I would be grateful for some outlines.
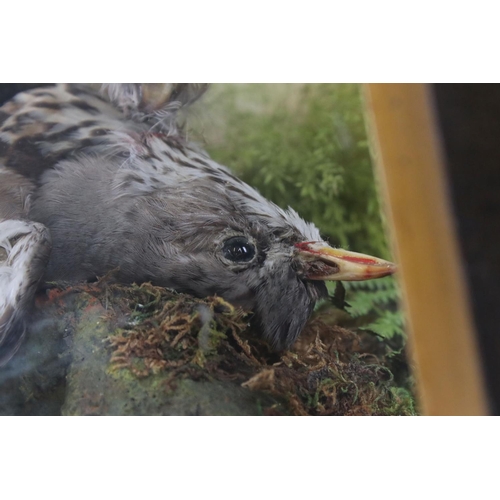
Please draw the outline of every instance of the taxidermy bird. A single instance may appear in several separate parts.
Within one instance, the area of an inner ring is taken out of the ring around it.
[[[37,288],[45,280],[71,282],[94,280],[114,269],[120,283],[148,282],[200,297],[215,295],[253,312],[263,336],[276,351],[288,348],[298,337],[318,300],[327,294],[324,280],[365,280],[393,274],[395,266],[388,261],[328,246],[321,238],[317,227],[301,219],[294,209],[282,210],[214,161],[197,146],[187,141],[177,124],[177,112],[199,98],[206,91],[207,84],[111,84],[100,86],[65,84],[23,91],[0,108],[0,364],[7,363],[21,344]]]

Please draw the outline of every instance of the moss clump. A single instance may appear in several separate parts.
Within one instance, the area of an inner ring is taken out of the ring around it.
[[[357,332],[331,324],[331,310],[324,308],[316,314],[292,349],[282,354],[272,353],[248,322],[251,316],[216,297],[199,299],[147,284],[139,286],[127,287],[112,285],[94,289],[93,294],[108,303],[108,320],[115,329],[105,340],[109,355],[108,373],[114,378],[126,379],[129,384],[134,384],[132,376],[139,379],[160,377],[158,398],[176,389],[182,381],[224,383],[268,396],[267,403],[261,409],[263,414],[324,415],[415,415],[413,400],[408,390],[396,385],[390,369],[390,351],[382,341],[366,332]]]
[[[128,308],[133,308],[128,323],[106,339],[112,350],[111,369],[129,368],[136,376],[142,377],[170,369],[177,369],[193,362],[203,368],[206,354],[216,352],[218,346],[228,331],[240,332],[247,326],[244,312],[235,308],[220,298],[214,297],[197,301],[190,296],[145,284],[139,286],[134,285],[129,289],[115,285],[108,289],[112,293],[121,292],[120,307],[123,313]]]

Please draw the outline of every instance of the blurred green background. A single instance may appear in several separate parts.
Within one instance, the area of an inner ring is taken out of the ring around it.
[[[209,152],[214,159],[231,168],[241,178],[259,190],[262,194],[282,207],[292,206],[307,220],[314,221],[331,243],[360,252],[370,253],[389,258],[372,169],[362,110],[359,85],[353,84],[220,84],[210,88],[203,105],[208,107],[201,127],[196,127]]]

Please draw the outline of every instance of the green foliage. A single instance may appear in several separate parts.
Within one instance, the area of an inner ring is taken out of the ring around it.
[[[382,225],[363,118],[359,87],[353,84],[306,84],[285,86],[259,85],[222,87],[212,108],[223,108],[225,125],[222,140],[216,141],[206,136],[208,149],[214,159],[228,166],[244,180],[256,188],[265,196],[284,208],[292,206],[307,220],[313,220],[332,244],[383,257],[388,257],[387,243]]]
[[[347,310],[353,318],[362,318],[366,321],[360,328],[372,331],[384,338],[391,339],[397,336],[405,337],[404,324],[404,317],[401,311],[397,308],[399,297],[399,290],[393,277],[387,277],[383,279],[361,282],[344,282],[344,285],[347,290],[346,297],[348,306]]]

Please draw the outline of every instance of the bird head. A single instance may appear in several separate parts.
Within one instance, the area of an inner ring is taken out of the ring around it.
[[[139,199],[141,218],[134,223],[146,228],[139,239],[143,242],[141,269],[148,270],[148,274],[139,278],[199,296],[218,295],[238,306],[254,312],[254,317],[267,341],[278,351],[291,346],[300,333],[319,299],[327,296],[326,280],[365,280],[387,276],[395,271],[394,264],[374,257],[331,247],[322,239],[318,230],[313,224],[305,222],[293,209],[284,210],[260,195],[257,191],[230,174],[225,168],[214,163],[206,173],[186,167],[177,171],[179,175],[174,185],[165,187]],[[144,213],[148,214],[148,224],[144,225]],[[135,272],[139,265],[131,262]]]

